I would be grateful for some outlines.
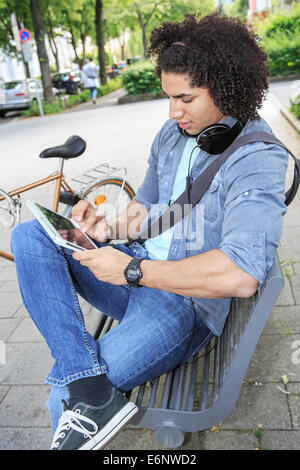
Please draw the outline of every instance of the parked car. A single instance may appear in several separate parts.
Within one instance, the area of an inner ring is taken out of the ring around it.
[[[126,66],[125,66],[124,62],[116,62],[118,63],[113,63],[111,67],[108,70],[109,79],[110,78],[116,78],[120,73],[123,69],[124,71],[126,70]]]
[[[37,92],[42,100],[43,96],[43,89],[40,80],[36,79],[24,79],[22,80],[15,80],[9,81],[4,83],[5,97],[5,101],[3,102],[0,101],[0,117],[4,117],[7,112],[11,111],[22,110],[30,108],[35,100],[37,100]]]
[[[65,71],[56,73],[51,77],[53,86],[54,87],[61,92],[63,91],[68,94],[77,94],[82,88],[81,79],[81,75],[80,70],[74,70],[70,71]]]
[[[0,105],[5,103],[6,99],[5,101],[5,83],[3,78],[1,76],[0,78]]]

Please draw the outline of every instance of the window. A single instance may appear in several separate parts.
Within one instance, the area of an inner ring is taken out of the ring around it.
[[[5,83],[5,89],[8,90],[15,89],[19,89],[17,90],[21,89],[22,85],[22,82],[15,81],[13,82],[9,82]]]

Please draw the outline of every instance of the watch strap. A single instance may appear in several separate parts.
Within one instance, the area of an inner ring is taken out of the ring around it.
[[[143,287],[139,285],[139,282],[143,276],[140,266],[141,261],[143,261],[143,258],[139,258],[135,257],[133,258],[132,258],[127,266],[124,271],[124,275],[128,284],[135,287]],[[130,280],[127,275],[127,270],[131,268],[135,268],[139,270],[139,274],[135,281]]]

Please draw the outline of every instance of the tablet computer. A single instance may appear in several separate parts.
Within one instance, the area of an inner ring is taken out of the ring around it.
[[[81,251],[91,249],[96,249],[97,247],[91,239],[84,233],[76,222],[57,213],[29,199],[26,204],[33,214],[43,227],[45,230],[55,243],[63,247],[76,251]]]

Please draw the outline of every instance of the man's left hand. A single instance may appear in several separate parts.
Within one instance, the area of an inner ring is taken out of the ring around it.
[[[132,258],[128,255],[110,246],[105,246],[99,249],[82,251],[82,252],[73,252],[73,258],[77,260],[91,271],[98,280],[117,285],[122,285],[127,284],[124,274],[124,270]]]

